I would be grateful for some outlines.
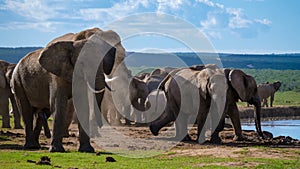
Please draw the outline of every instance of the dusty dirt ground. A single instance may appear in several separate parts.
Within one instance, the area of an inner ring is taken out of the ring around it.
[[[299,158],[300,145],[300,141],[287,136],[282,136],[265,140],[258,139],[257,134],[253,131],[243,131],[243,135],[247,138],[243,141],[233,141],[234,131],[230,128],[225,128],[226,130],[220,133],[223,143],[220,145],[216,145],[208,143],[199,144],[195,142],[178,142],[167,152],[173,152],[168,156],[208,156],[229,158],[244,157],[267,158],[279,158],[283,159],[295,158]],[[0,150],[22,150],[22,147],[25,142],[24,133],[24,129],[0,129]],[[154,141],[150,139],[156,138],[150,132],[148,127],[125,127],[115,127],[113,128],[119,132],[119,135],[124,135],[129,137],[133,140],[145,139],[150,140],[152,144]],[[72,124],[69,131],[71,137],[64,138],[63,142],[64,146],[67,151],[74,150],[75,152],[79,145],[77,125]],[[142,148],[133,141],[130,146],[126,145],[128,150],[152,150],[151,146],[145,144]],[[50,139],[46,138],[42,131],[40,138],[40,143],[42,147],[42,151],[49,149]],[[111,140],[106,140],[104,147],[111,147],[122,148],[122,143]],[[105,150],[97,141],[104,136],[102,136],[92,140],[92,143],[97,152]],[[189,132],[192,138],[196,139],[196,129],[192,128]],[[168,131],[173,129],[164,128],[161,132]],[[159,142],[155,142],[153,146],[161,146]],[[286,150],[297,150],[295,151],[284,151]],[[231,164],[235,166],[239,164]]]

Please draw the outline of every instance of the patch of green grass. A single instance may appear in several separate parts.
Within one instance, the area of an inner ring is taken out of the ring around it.
[[[295,106],[300,106],[300,92],[286,91],[288,92],[276,92],[275,95],[274,101],[273,105],[278,105]]]
[[[8,151],[0,150],[0,165],[2,169],[11,168],[57,168],[55,167],[68,168],[72,167],[75,168],[127,168],[173,168],[175,169],[182,168],[241,168],[247,166],[249,164],[257,163],[257,167],[256,165],[250,168],[295,168],[299,167],[299,161],[295,160],[272,159],[258,158],[219,158],[208,156],[174,156],[174,153],[161,155],[159,156],[148,158],[128,158],[116,155],[104,154],[104,153],[99,156],[93,154],[73,152],[63,153],[49,153],[46,151],[42,152],[28,151]],[[41,156],[47,156],[51,158],[51,162],[52,166],[38,165],[26,161],[29,160],[38,161]],[[105,162],[107,156],[113,157],[117,162]],[[226,165],[230,163],[233,163],[233,165]],[[234,165],[235,163],[240,165]]]
[[[300,106],[300,92],[288,91],[284,92],[276,92],[275,94],[274,103],[273,101],[273,106]],[[247,106],[247,103],[245,102],[238,102],[238,106]],[[268,98],[268,103],[270,106],[270,98]]]

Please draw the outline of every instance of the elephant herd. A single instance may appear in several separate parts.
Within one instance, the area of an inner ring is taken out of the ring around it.
[[[101,114],[96,113],[92,116],[98,127],[102,126],[104,120],[114,125],[120,125],[124,116],[126,124],[147,125],[153,135],[158,135],[161,128],[174,122],[176,129],[176,140],[191,140],[187,128],[188,124],[195,123],[198,127],[198,140],[201,140],[201,132],[209,115],[211,123],[216,127],[211,136],[211,142],[220,143],[219,132],[224,129],[225,115],[230,116],[235,132],[234,140],[242,140],[243,138],[238,108],[236,103],[240,100],[255,105],[255,119],[256,129],[260,137],[264,138],[260,122],[261,105],[259,92],[261,87],[256,84],[255,79],[240,70],[232,69],[222,69],[213,64],[192,66],[183,68],[174,68],[168,67],[156,69],[150,73],[142,73],[133,77],[124,62],[125,56],[125,50],[117,33],[113,31],[104,31],[98,28],[94,28],[75,33],[69,33],[52,40],[43,48],[32,52],[23,57],[16,65],[0,60],[0,108],[2,116],[2,127],[10,128],[9,120],[8,99],[12,104],[12,111],[14,115],[15,128],[22,128],[20,121],[20,114],[24,123],[26,137],[24,149],[40,149],[39,138],[42,126],[45,130],[45,135],[51,139],[50,152],[65,152],[62,142],[74,114],[74,105],[80,105],[75,107],[76,114],[79,120],[78,124],[80,145],[79,152],[95,152],[90,143],[90,131],[84,129],[83,122],[92,123],[91,116],[93,106],[90,99],[74,99],[75,95],[81,94],[83,98],[91,91],[95,97],[96,106],[101,110]],[[93,58],[92,62],[99,63],[95,75],[83,69],[90,66],[83,62],[90,59],[86,56],[90,53],[97,54],[102,56],[101,60]],[[51,114],[53,118],[53,126],[51,135],[47,122]],[[80,91],[74,89],[79,83]],[[275,85],[277,91],[280,85]],[[274,96],[274,92],[271,101],[271,107]]]

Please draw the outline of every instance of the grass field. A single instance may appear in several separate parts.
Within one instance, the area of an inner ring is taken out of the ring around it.
[[[273,106],[300,106],[300,92],[288,91],[284,92],[276,92],[275,94],[274,103],[273,101]],[[244,102],[238,102],[238,105],[241,106],[246,106],[246,103]],[[268,104],[270,104],[270,97],[268,100]]]
[[[101,152],[99,156],[92,154],[73,152],[63,153],[48,153],[46,150],[41,152],[27,151],[17,150],[19,151],[0,150],[0,163],[1,169],[20,168],[71,168],[86,168],[84,169],[93,168],[132,168],[130,169],[139,168],[172,168],[176,169],[181,168],[249,168],[268,168],[272,169],[291,168],[299,168],[300,164],[299,157],[293,157],[289,159],[251,158],[253,157],[231,158],[220,158],[209,156],[178,156],[172,151],[162,155],[150,158],[128,158],[103,152]],[[51,166],[41,165],[36,165],[36,164],[27,162],[27,160],[38,161],[41,156],[47,156],[51,158]],[[284,150],[278,149],[276,153],[287,153],[290,151],[294,151],[293,153],[300,155],[300,151],[296,150]],[[235,153],[239,154],[247,154],[250,149],[244,147],[242,150]],[[106,157],[113,157],[117,162],[106,162]]]

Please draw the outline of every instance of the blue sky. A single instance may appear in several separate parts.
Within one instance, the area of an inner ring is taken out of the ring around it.
[[[63,0],[0,0],[0,47],[7,47],[34,46],[44,46],[52,39],[63,34],[70,32],[77,32],[84,29],[94,27],[104,28],[113,23],[127,16],[151,12],[155,14],[166,14],[177,17],[193,25],[207,37],[217,52],[253,53],[289,53],[300,52],[300,21],[299,23],[300,14],[299,9],[300,1],[294,0],[287,1],[281,0],[169,0],[75,0],[71,1]],[[186,47],[174,39],[167,38],[156,34],[157,35],[141,35],[128,38],[122,37],[124,47],[129,51],[142,51],[149,48],[161,51],[187,51]],[[130,24],[130,20],[125,23],[119,24],[116,30],[125,30]],[[159,29],[159,25],[152,25],[147,28]],[[146,17],[145,20],[138,20],[142,23],[149,23]],[[172,29],[179,29],[175,27]]]

